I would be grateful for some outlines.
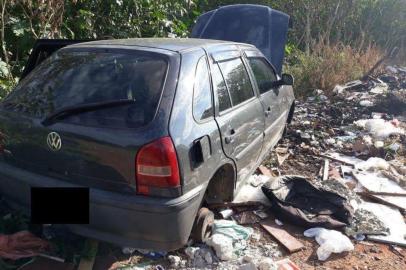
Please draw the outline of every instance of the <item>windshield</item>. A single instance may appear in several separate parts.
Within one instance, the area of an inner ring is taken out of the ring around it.
[[[133,100],[134,102],[124,106],[86,112],[68,117],[62,121],[78,124],[102,126],[138,127],[149,123],[154,116],[160,99],[167,69],[167,62],[163,56],[156,54],[138,51],[133,51],[126,53],[75,51],[60,51],[43,62],[20,83],[4,102],[5,108],[36,118],[43,118],[64,107],[93,103],[118,100]]]

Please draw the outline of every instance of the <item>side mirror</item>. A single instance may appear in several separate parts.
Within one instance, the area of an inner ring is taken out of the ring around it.
[[[284,74],[286,73],[282,74],[282,78],[281,80],[283,84],[284,85],[288,85],[292,86],[294,83],[294,79],[292,75],[288,74]]]

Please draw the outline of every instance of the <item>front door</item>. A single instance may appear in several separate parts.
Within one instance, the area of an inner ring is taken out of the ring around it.
[[[260,98],[263,108],[263,114],[265,117],[264,145],[262,155],[266,155],[271,147],[273,147],[277,142],[284,128],[285,118],[283,117],[281,99],[280,86],[275,86],[275,83],[278,79],[276,73],[273,68],[265,58],[255,51],[246,51],[246,53],[249,65],[256,82],[260,94]]]
[[[264,127],[264,118],[263,109],[261,103],[257,97],[249,79],[248,73],[238,51],[232,54],[226,53],[231,58],[227,58],[224,54],[217,57],[212,57],[213,61],[211,67],[214,91],[216,94],[216,105],[217,109],[216,118],[221,133],[223,149],[226,155],[234,160],[237,167],[237,180],[245,179],[255,168],[262,147]]]

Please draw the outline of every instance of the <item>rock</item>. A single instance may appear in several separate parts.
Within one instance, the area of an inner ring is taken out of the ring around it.
[[[181,260],[179,264],[179,268],[184,269],[182,268],[186,268],[187,264],[187,260]]]
[[[122,253],[126,255],[129,255],[135,252],[136,250],[135,248],[129,247],[123,247],[122,249]]]
[[[206,242],[207,245],[212,247],[215,251],[218,258],[225,261],[230,260],[233,258],[233,246],[232,239],[225,236],[226,235],[218,234],[213,234]]]
[[[276,270],[277,268],[277,267],[274,261],[270,258],[266,258],[262,260],[261,260],[258,265],[258,269],[261,270]]]
[[[369,251],[369,252],[374,253],[379,253],[380,251],[380,249],[378,247],[374,246],[370,248]]]
[[[396,143],[392,143],[389,147],[390,150],[394,152],[397,152],[401,147],[401,145],[399,143],[395,142]]]
[[[309,143],[313,146],[319,146],[319,142],[314,140]]]
[[[243,259],[241,260],[244,262],[248,263],[249,262],[253,262],[253,258],[254,259],[252,256],[248,255],[244,255]]]
[[[345,89],[346,88],[340,85],[336,85],[333,90],[333,93],[337,95],[340,95],[344,93]]]
[[[181,262],[181,258],[178,256],[173,255],[169,255],[168,258],[169,262],[171,263],[171,267],[176,268],[178,268],[179,267]]]
[[[328,97],[324,95],[320,95],[319,97],[320,101],[327,101],[328,99]]]
[[[208,249],[202,249],[203,253],[202,256],[203,254],[204,260],[205,260],[207,264],[211,264],[213,263],[213,259],[211,253]]]
[[[311,138],[310,134],[306,133],[301,133],[300,135],[302,139],[309,140]]]
[[[375,140],[374,145],[376,148],[380,148],[384,147],[384,142],[382,141],[376,141]]]
[[[238,269],[239,270],[257,270],[256,265],[254,263],[250,262],[251,263],[247,263],[239,266]]]
[[[313,95],[319,96],[325,93],[324,92],[324,91],[320,89],[316,89],[313,91]]]
[[[374,103],[368,100],[361,100],[359,103],[360,106],[366,107],[370,107],[374,106]]]
[[[194,259],[196,252],[201,248],[195,247],[189,247],[184,250],[184,251],[187,256],[191,259]]]
[[[382,94],[387,92],[388,90],[388,85],[385,83],[381,83],[379,84],[370,90],[371,93],[376,94]]]

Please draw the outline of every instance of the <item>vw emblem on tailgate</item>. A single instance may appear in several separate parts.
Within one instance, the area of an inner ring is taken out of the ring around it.
[[[62,142],[59,134],[55,132],[52,132],[48,134],[47,139],[47,143],[49,148],[54,151],[57,151],[61,149]]]

